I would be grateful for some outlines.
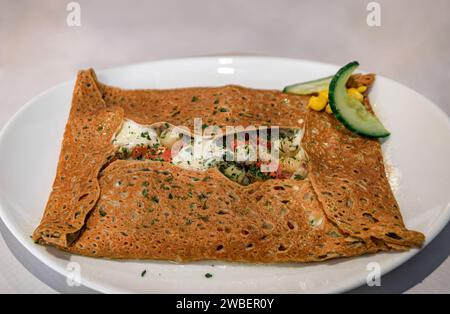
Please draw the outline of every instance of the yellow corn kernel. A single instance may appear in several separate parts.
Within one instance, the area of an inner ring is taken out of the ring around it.
[[[329,104],[325,107],[327,108],[325,109],[327,113],[332,114],[333,112],[330,105]]]
[[[360,93],[364,93],[367,89],[367,86],[363,85],[359,86],[357,89]]]
[[[324,109],[326,107],[327,103],[323,98],[315,96],[311,96],[309,100],[308,107],[316,111],[320,111]]]
[[[359,101],[363,101],[364,97],[356,88],[349,88],[347,92],[348,92],[348,95],[358,100]]]
[[[321,98],[325,99],[326,102],[328,102],[328,90],[324,90],[320,92],[319,93],[318,97]]]

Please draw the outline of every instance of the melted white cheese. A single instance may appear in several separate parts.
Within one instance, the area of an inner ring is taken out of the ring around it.
[[[219,146],[214,141],[210,139],[206,139],[199,137],[195,137],[193,143],[186,146],[173,158],[172,163],[183,168],[187,169],[204,171],[211,167],[213,167],[217,162],[221,160],[224,153],[224,149]]]
[[[125,119],[121,129],[115,137],[112,144],[130,149],[138,145],[148,145],[152,146],[159,143],[158,135],[154,129],[150,127],[139,124],[131,120]]]

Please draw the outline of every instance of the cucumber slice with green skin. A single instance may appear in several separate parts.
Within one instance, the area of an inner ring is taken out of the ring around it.
[[[333,76],[328,76],[330,77],[327,77],[311,81],[299,83],[287,86],[283,89],[283,92],[286,93],[301,95],[309,95],[313,93],[317,93],[324,90],[328,89]]]
[[[336,118],[344,124],[348,129],[361,135],[377,138],[385,137],[390,135],[378,118],[367,110],[361,102],[352,97],[347,94],[346,84],[351,75],[359,65],[359,62],[354,61],[342,67],[333,78],[330,84],[329,91],[329,104]]]

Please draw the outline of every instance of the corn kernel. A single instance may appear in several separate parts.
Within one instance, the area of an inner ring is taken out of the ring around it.
[[[359,86],[357,89],[360,93],[364,93],[367,89],[367,86],[363,85]]]
[[[348,92],[348,95],[358,100],[359,101],[363,101],[364,97],[357,89],[353,88],[349,88],[347,92]]]
[[[324,90],[320,92],[319,93],[318,97],[325,99],[326,102],[328,102],[328,90]]]
[[[309,100],[308,107],[316,111],[320,111],[324,109],[326,107],[327,103],[323,98],[315,96],[311,96]]]
[[[333,112],[330,105],[329,104],[325,107],[327,108],[325,109],[327,113],[332,114]]]

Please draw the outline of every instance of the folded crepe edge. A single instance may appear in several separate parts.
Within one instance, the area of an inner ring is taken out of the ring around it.
[[[92,68],[78,72],[72,98],[71,107],[62,142],[56,174],[45,210],[40,223],[33,233],[32,238],[36,243],[51,245],[58,247],[66,247],[76,240],[83,228],[90,212],[95,206],[100,194],[100,189],[97,177],[101,168],[113,154],[113,149],[110,140],[120,127],[123,119],[123,109],[119,107],[108,108],[102,98],[102,94],[99,89],[95,73]]]

